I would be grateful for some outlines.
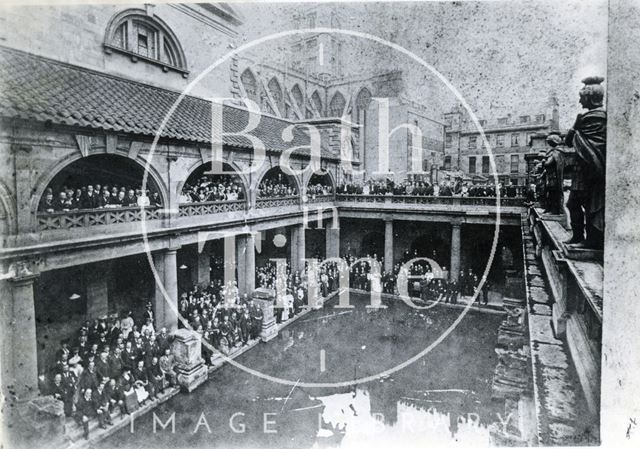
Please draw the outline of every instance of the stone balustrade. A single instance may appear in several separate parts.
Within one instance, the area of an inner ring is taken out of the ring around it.
[[[330,194],[328,195],[309,195],[302,204],[299,196],[292,196],[272,198],[258,198],[255,203],[254,210],[289,208],[309,204],[345,203],[352,207],[358,204],[383,207],[390,205],[415,205],[417,210],[422,210],[424,206],[445,206],[449,208],[476,206],[496,207],[498,203],[497,197],[424,196],[396,195]],[[169,211],[157,208],[122,207],[124,208],[64,211],[51,213],[37,212],[37,231],[70,230],[105,225],[114,225],[138,222],[145,220],[157,220],[167,216]],[[217,215],[252,210],[244,199],[231,201],[186,203],[178,205],[178,218]],[[501,207],[516,208],[524,206],[524,197],[501,197],[499,203]]]
[[[37,227],[38,231],[43,231],[80,228],[94,226],[138,222],[143,220],[152,220],[161,218],[161,213],[159,208],[146,208],[143,210],[137,207],[126,207],[120,208],[64,211],[49,213],[37,213]]]
[[[233,201],[225,201],[215,202],[215,201],[180,204],[179,207],[179,216],[184,217],[206,215],[224,213],[241,211],[246,210],[246,200],[235,200]]]
[[[271,208],[275,208],[291,206],[295,206],[300,204],[300,198],[297,196],[288,196],[284,197],[264,198],[257,198],[255,208],[258,209]]]

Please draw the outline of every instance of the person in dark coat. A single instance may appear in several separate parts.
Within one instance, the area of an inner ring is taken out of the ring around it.
[[[92,389],[88,388],[84,392],[78,401],[75,414],[76,421],[83,427],[84,434],[84,438],[88,440],[89,438],[89,420],[97,416],[92,393]]]

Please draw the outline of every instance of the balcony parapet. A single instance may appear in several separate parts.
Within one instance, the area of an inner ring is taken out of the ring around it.
[[[256,209],[275,208],[285,207],[292,206],[296,206],[300,204],[300,196],[285,196],[287,197],[265,198],[257,198],[255,207]]]
[[[154,220],[162,218],[162,209],[158,208],[141,208],[136,206],[119,208],[64,211],[48,213],[39,212],[37,215],[37,231],[45,231],[80,228],[104,225],[111,225],[125,223],[138,222],[143,220]]]
[[[307,198],[306,203],[312,204],[325,203],[333,203],[336,197],[332,194],[328,194],[326,195],[308,195]]]
[[[246,202],[243,200],[235,200],[233,201],[209,202],[185,203],[179,205],[179,217],[185,217],[207,215],[243,211],[247,211]]]

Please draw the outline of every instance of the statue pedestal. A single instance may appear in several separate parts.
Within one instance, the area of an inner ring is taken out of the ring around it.
[[[208,370],[201,356],[201,342],[200,337],[196,332],[185,329],[179,329],[174,334],[174,340],[172,344],[172,352],[175,358],[176,363],[175,370],[177,374],[177,381],[183,391],[190,392],[206,381],[208,377]]]
[[[7,447],[24,448],[30,448],[38,446],[62,446],[67,444],[64,433],[65,429],[65,419],[63,402],[55,399],[51,396],[38,396],[28,401],[7,403],[5,417],[8,431],[6,437]]]
[[[562,243],[562,250],[565,256],[566,257],[575,260],[587,260],[603,262],[603,250],[586,249],[578,248]]]
[[[261,308],[263,315],[262,326],[260,336],[263,342],[266,342],[271,340],[277,336],[277,327],[274,312],[274,307],[275,293],[273,290],[263,289],[257,289],[253,294],[253,301]]]

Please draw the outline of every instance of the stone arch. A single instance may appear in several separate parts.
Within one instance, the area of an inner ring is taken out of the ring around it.
[[[329,104],[329,108],[328,115],[330,117],[341,117],[344,111],[346,105],[346,101],[344,95],[338,90],[333,96]]]
[[[283,91],[279,82],[275,76],[270,79],[267,85],[267,87],[275,104],[279,111],[281,116],[286,117],[286,113],[284,103],[284,98]]]
[[[291,90],[291,94],[293,98],[293,99],[304,116],[304,113],[305,108],[304,101],[304,96],[301,89],[298,84],[295,84]]]
[[[134,8],[122,11],[111,18],[107,26],[104,38],[104,47],[109,51],[113,50],[127,53],[137,54],[166,65],[186,71],[188,69],[186,57],[178,38],[168,25],[156,15],[150,15],[143,9]],[[142,54],[138,49],[134,48],[135,42],[128,41],[134,33],[134,29],[136,33],[143,32],[145,39],[148,43],[146,54]],[[149,54],[152,50],[154,54]]]
[[[246,68],[242,73],[240,77],[240,82],[242,86],[244,93],[248,99],[258,104],[260,104],[258,92],[258,83],[257,78],[254,74],[250,68]]]
[[[80,161],[88,160],[89,158],[108,157],[116,157],[124,161],[129,161],[134,166],[139,168],[143,172],[148,168],[147,184],[151,180],[156,188],[162,200],[163,205],[168,206],[169,202],[169,192],[162,178],[155,168],[151,165],[147,166],[147,161],[141,157],[131,158],[126,154],[121,152],[111,153],[95,153],[84,156],[78,152],[60,160],[57,164],[44,171],[43,175],[36,181],[34,194],[31,199],[30,207],[33,222],[32,225],[35,224],[36,215],[44,193],[49,186],[68,169]],[[140,184],[142,181],[142,177],[140,177]]]
[[[312,185],[317,182],[323,183],[323,185],[329,185],[332,189],[333,193],[335,193],[336,187],[336,183],[330,171],[321,169],[310,175],[306,182],[306,186]]]
[[[302,184],[297,176],[287,174],[283,171],[279,165],[275,165],[270,167],[266,167],[261,171],[260,175],[256,177],[255,190],[256,198],[259,198],[258,195],[259,188],[265,180],[269,179],[269,177],[275,174],[281,174],[282,178],[286,178],[292,186],[296,189],[295,195],[300,196],[302,189]]]
[[[311,97],[311,103],[319,115],[319,116],[323,116],[323,104],[320,95],[317,90],[315,91],[314,91]]]
[[[356,97],[354,110],[355,116],[354,118],[356,123],[360,124],[364,124],[366,120],[366,116],[367,110],[371,102],[372,95],[367,87],[362,87],[358,93]]]
[[[232,171],[236,173],[234,174],[229,173],[229,175],[237,177],[241,186],[243,194],[243,198],[248,207],[250,199],[250,189],[249,189],[246,177],[242,173],[242,168],[238,166],[235,162],[231,161],[232,162],[223,162],[223,171],[227,172]],[[203,172],[211,169],[211,162],[209,161],[203,163],[199,161],[190,166],[187,170],[187,176],[185,180],[179,183],[176,193],[179,195],[182,191],[186,183],[188,183],[190,179],[198,177],[204,174]]]
[[[4,183],[5,182],[0,181],[0,235],[4,236],[17,234],[17,227],[16,202],[15,196],[11,193]]]

